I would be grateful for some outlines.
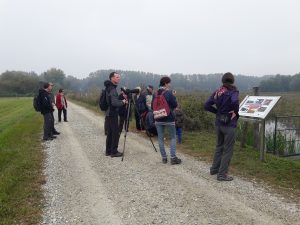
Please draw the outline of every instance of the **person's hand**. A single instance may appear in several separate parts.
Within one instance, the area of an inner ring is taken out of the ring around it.
[[[122,101],[124,105],[128,104],[128,101],[125,99],[122,100]]]
[[[232,120],[235,116],[236,118],[236,113],[233,111],[228,112],[232,114],[231,119]]]

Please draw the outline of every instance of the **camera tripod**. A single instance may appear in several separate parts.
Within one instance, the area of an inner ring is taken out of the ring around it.
[[[136,107],[135,100],[134,102],[133,97],[131,93],[128,96],[128,105],[126,118],[125,123],[125,131],[124,138],[123,151],[123,155],[121,160],[123,161],[124,159],[125,152],[126,140],[129,124],[129,118],[131,110],[131,107],[133,104],[136,111],[136,112],[140,119],[143,126],[144,128],[145,126],[143,119],[142,121],[141,115],[138,111]],[[157,150],[151,138],[151,136],[147,129],[146,132],[146,133],[149,138],[152,145],[155,151],[156,153],[157,151]]]

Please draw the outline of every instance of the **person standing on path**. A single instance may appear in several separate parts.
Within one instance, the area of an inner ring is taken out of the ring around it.
[[[44,119],[44,131],[43,140],[45,141],[52,140],[55,138],[57,137],[53,136],[53,122],[54,124],[53,117],[53,112],[54,110],[52,105],[52,101],[50,97],[50,95],[53,85],[49,84],[51,83],[46,83],[43,85],[43,89],[40,89],[39,92],[39,103],[41,110],[41,114],[43,115]]]
[[[119,108],[127,104],[127,99],[119,100],[118,95],[116,88],[119,83],[121,78],[119,74],[115,72],[111,72],[109,76],[109,80],[105,81],[104,83],[107,92],[106,99],[109,106],[106,112],[107,133],[106,144],[106,156],[116,157],[120,157],[124,154],[118,151],[119,136],[120,138],[119,131],[118,117],[119,115]]]
[[[152,111],[151,104],[152,102],[154,89],[152,85],[148,85],[146,91],[146,104],[148,111]]]
[[[50,96],[51,103],[53,110],[51,114],[52,116],[52,125],[51,132],[52,130],[52,135],[58,135],[61,133],[59,132],[55,129],[55,123],[54,112],[55,102],[55,98],[52,92],[54,84],[50,82],[49,81],[49,85],[52,87],[49,93],[49,98]]]
[[[210,112],[216,114],[215,127],[216,125],[217,142],[212,165],[210,169],[210,174],[212,175],[217,174],[217,180],[222,181],[230,181],[234,178],[228,175],[228,170],[229,166],[233,153],[233,149],[235,141],[235,130],[239,116],[238,112],[239,110],[239,92],[234,85],[234,76],[230,72],[223,74],[222,81],[222,86],[214,92],[212,94],[205,104],[205,109]]]
[[[67,101],[64,94],[64,90],[63,89],[59,89],[59,91],[57,95],[56,96],[56,106],[58,110],[58,122],[61,122],[61,115],[63,111],[64,122],[68,122],[67,117]]]
[[[175,115],[174,110],[177,106],[177,102],[175,97],[170,89],[171,85],[170,86],[171,80],[169,77],[161,77],[160,83],[158,91],[154,94],[152,103],[152,107],[155,120],[155,125],[157,129],[160,150],[162,158],[162,161],[165,165],[168,161],[167,156],[165,149],[164,142],[164,132],[165,128],[169,129],[171,141],[170,145],[171,165],[179,164],[183,161],[176,156],[176,136],[175,119]],[[159,107],[163,105],[163,108]],[[160,113],[162,112],[168,112],[166,113]]]
[[[134,95],[135,110],[134,110],[136,125],[136,131],[139,132],[144,130],[144,128],[143,124],[141,120],[141,112],[139,112],[139,102],[144,100],[144,97],[141,92],[141,87],[136,87],[135,89],[139,90],[139,92]]]

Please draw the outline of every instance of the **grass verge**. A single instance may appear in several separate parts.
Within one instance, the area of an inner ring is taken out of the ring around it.
[[[0,98],[0,219],[0,224],[37,224],[41,218],[41,212],[42,206],[41,201],[43,197],[41,186],[45,181],[42,172],[42,167],[43,157],[40,134],[42,127],[42,116],[33,110],[31,98]]]
[[[259,160],[259,151],[249,146],[245,148],[240,148],[238,141],[234,148],[234,152],[230,167],[230,173],[241,176],[251,180],[254,180],[258,182],[262,182],[270,186],[275,190],[299,202],[300,198],[300,161],[286,159],[275,156],[271,154],[266,154],[264,163]],[[207,162],[211,163],[215,147],[216,138],[214,133],[204,132],[184,132],[184,139],[183,144],[179,146],[179,150]]]

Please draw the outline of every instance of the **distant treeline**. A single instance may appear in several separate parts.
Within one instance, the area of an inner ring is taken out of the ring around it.
[[[104,81],[108,79],[108,74],[114,70],[100,70],[90,73],[88,77],[81,79],[79,79],[73,76],[66,76],[64,72],[60,69],[52,68],[38,75],[34,72],[12,71],[6,71],[0,75],[0,96],[33,96],[41,86],[43,82],[51,82],[55,84],[54,92],[61,88],[74,92],[78,92],[85,93],[91,91],[98,91],[103,88]],[[280,75],[272,76],[271,75],[259,77],[240,75],[236,75],[236,84],[240,91],[251,91],[253,86],[260,86],[262,91],[268,91],[272,92],[281,91],[300,91],[300,73],[293,76]],[[194,74],[190,75],[178,74],[171,74],[172,86],[175,90],[186,92],[207,91],[211,91],[220,86],[222,74]],[[119,86],[125,86],[129,88],[134,88],[138,86],[146,86],[150,84],[158,88],[159,80],[163,75],[156,74],[137,71],[118,71],[122,75],[122,80]]]
[[[55,83],[56,89],[61,87],[68,86],[66,77],[63,71],[59,69],[51,69],[39,75],[34,72],[12,71],[6,71],[0,75],[0,96],[33,96],[43,84],[45,82],[51,82]]]
[[[277,75],[266,80],[261,81],[260,86],[261,91],[270,92],[299,92],[300,90],[300,73],[297,74],[292,76],[288,75],[282,76],[284,75]]]

